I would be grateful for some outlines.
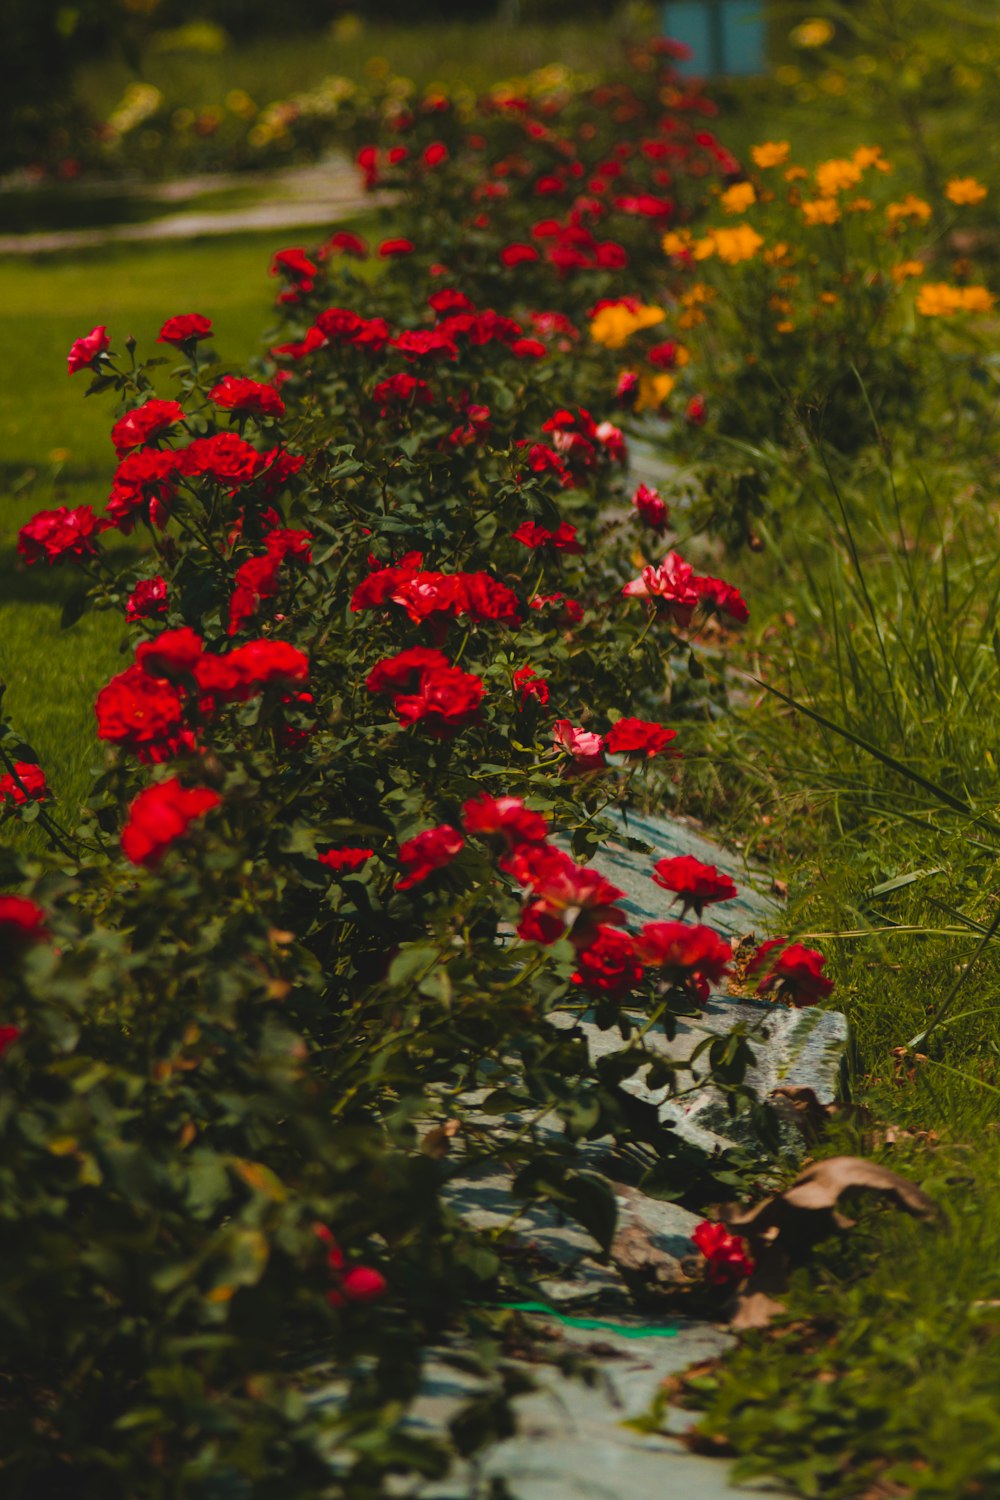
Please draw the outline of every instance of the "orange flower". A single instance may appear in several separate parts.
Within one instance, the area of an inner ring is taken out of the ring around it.
[[[945,186],[945,196],[953,203],[957,205],[971,205],[981,202],[987,195],[988,189],[972,177],[951,179]]]
[[[819,198],[809,201],[804,201],[801,206],[805,223],[810,226],[823,225],[830,225],[836,223],[840,217],[840,209],[835,199],[829,198]]]
[[[931,205],[909,192],[900,203],[890,203],[886,210],[889,223],[894,224],[906,219],[911,219],[917,222],[926,222],[931,216]]]
[[[790,144],[786,141],[780,142],[766,142],[751,147],[751,157],[757,167],[761,169],[765,169],[782,165],[788,158],[790,151]]]
[[[926,270],[922,261],[911,259],[902,262],[893,267],[890,273],[893,281],[898,285],[910,278],[922,276]]]
[[[720,204],[727,213],[736,214],[742,213],[756,202],[756,194],[753,185],[748,182],[741,182],[735,184],[721,194]]]
[[[821,198],[829,198],[841,190],[853,187],[859,182],[862,174],[862,167],[850,159],[829,159],[816,167],[814,175]]]

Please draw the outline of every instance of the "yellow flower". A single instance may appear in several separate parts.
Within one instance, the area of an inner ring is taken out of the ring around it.
[[[712,231],[715,250],[720,260],[729,265],[734,265],[753,258],[764,243],[763,237],[746,224],[730,228],[720,228]]]
[[[924,222],[931,217],[931,210],[930,205],[910,192],[901,202],[889,204],[887,208],[887,217],[890,224],[894,224],[908,218],[918,222]]]
[[[715,290],[703,282],[695,282],[680,298],[681,305],[685,307],[692,307],[715,300]]]
[[[741,182],[734,185],[722,193],[720,199],[721,205],[727,213],[738,214],[743,212],[757,201],[753,185],[748,182]]]
[[[849,159],[842,158],[829,160],[818,164],[814,174],[819,194],[823,198],[829,198],[843,189],[854,187],[860,180],[862,173],[862,167]]]
[[[676,383],[674,377],[666,373],[642,373],[640,377],[634,409],[637,413],[648,409],[657,410],[672,392]]]
[[[601,309],[591,323],[590,328],[591,337],[597,342],[610,349],[621,348],[632,334],[639,330],[657,325],[665,319],[666,313],[660,306],[637,304],[633,310],[624,304],[616,304]]]
[[[833,198],[819,198],[811,201],[804,201],[801,206],[804,220],[808,226],[829,225],[837,222],[840,217],[840,207]]]
[[[846,212],[859,213],[870,212],[874,207],[873,200],[864,197],[860,197],[848,201],[844,206]]]
[[[763,258],[766,264],[773,266],[778,266],[792,259],[791,248],[787,242],[777,242],[775,245],[764,251]]]
[[[901,262],[892,268],[890,274],[894,282],[898,285],[910,278],[922,276],[926,270],[924,265],[920,260],[911,259]]]
[[[678,328],[687,330],[706,322],[706,314],[699,308],[693,307],[688,309],[679,315],[677,321]]]
[[[984,286],[968,286],[958,290],[960,309],[964,311],[988,313],[992,310],[996,302],[996,297]]]
[[[834,34],[834,26],[825,18],[810,18],[793,28],[789,35],[789,39],[795,47],[806,49],[812,49],[824,46],[831,40]]]
[[[950,316],[960,311],[989,313],[993,309],[996,299],[988,289],[982,286],[956,287],[946,283],[925,283],[919,290],[916,302],[917,311],[926,317],[941,316]]]
[[[695,260],[700,261],[707,259],[716,253],[716,244],[714,232],[710,232],[707,236],[695,242],[692,248],[692,252]]]
[[[852,154],[852,162],[864,171],[873,166],[882,171],[890,170],[890,164],[884,160],[881,146],[859,146]]]
[[[664,235],[661,244],[666,255],[671,256],[685,254],[691,247],[691,235],[687,230],[676,231],[671,231]]]
[[[797,165],[791,165],[784,173],[785,180],[790,182],[804,179],[809,175],[804,167]]]
[[[987,195],[988,189],[973,177],[951,179],[945,186],[945,196],[953,203],[957,205],[971,205],[982,201]]]
[[[764,169],[781,165],[787,160],[790,152],[790,144],[786,141],[780,142],[766,142],[751,147],[751,156],[757,168]]]

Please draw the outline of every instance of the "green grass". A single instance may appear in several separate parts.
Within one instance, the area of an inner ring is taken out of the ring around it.
[[[270,252],[289,241],[273,234],[137,247],[115,247],[73,256],[0,261],[0,345],[4,352],[0,394],[0,679],[8,685],[2,706],[17,730],[35,748],[70,816],[86,790],[98,747],[92,730],[95,691],[123,664],[118,652],[124,633],[121,620],[105,614],[89,615],[65,631],[60,628],[62,605],[75,579],[71,569],[22,568],[16,554],[16,531],[34,512],[60,504],[104,506],[116,460],[108,436],[114,409],[107,396],[85,399],[86,375],[66,376],[66,355],[72,340],[99,322],[107,325],[119,350],[128,333],[137,337],[139,357],[156,354],[155,338],[164,318],[178,311],[199,311],[214,319],[217,350],[227,365],[238,366],[259,351],[261,335],[268,325],[273,288],[266,275]]]

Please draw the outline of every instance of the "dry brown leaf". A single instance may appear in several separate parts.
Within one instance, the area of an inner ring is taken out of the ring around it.
[[[936,1213],[936,1206],[914,1183],[878,1164],[855,1157],[839,1156],[810,1164],[784,1193],[773,1195],[748,1208],[728,1207],[720,1216],[728,1228],[747,1239],[756,1267],[735,1302],[731,1326],[738,1329],[764,1327],[782,1307],[780,1297],[786,1288],[791,1269],[804,1261],[815,1244],[835,1232],[853,1228],[854,1221],[838,1211],[839,1199],[847,1192],[877,1193],[913,1216],[930,1220]]]

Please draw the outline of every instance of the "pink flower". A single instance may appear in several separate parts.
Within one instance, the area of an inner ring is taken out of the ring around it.
[[[67,361],[68,373],[72,375],[85,368],[93,367],[110,346],[110,338],[104,325],[93,327],[90,333],[75,340],[69,351]]]
[[[557,748],[565,750],[573,759],[573,770],[588,770],[603,767],[606,763],[604,755],[605,744],[601,736],[572,725],[569,720],[561,719],[556,722],[553,731],[553,739]]]
[[[640,518],[658,532],[665,530],[669,519],[669,509],[657,491],[648,487],[644,484],[640,484],[634,494],[631,503]]]
[[[700,599],[695,583],[693,569],[675,552],[671,552],[659,567],[646,566],[638,578],[625,585],[622,592],[625,597],[651,598],[676,624],[688,626]]]

